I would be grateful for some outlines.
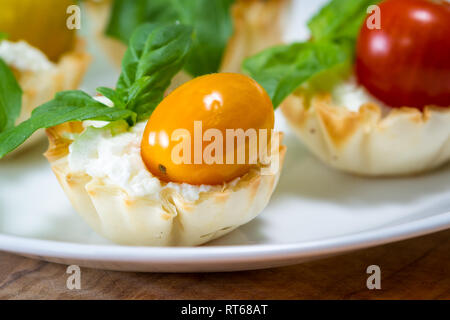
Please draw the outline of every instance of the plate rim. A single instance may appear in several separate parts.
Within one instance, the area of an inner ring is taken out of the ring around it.
[[[68,242],[21,237],[12,235],[0,234],[0,251],[8,252],[23,255],[31,255],[41,257],[49,257],[63,259],[72,259],[93,262],[106,262],[111,261],[125,263],[148,263],[163,264],[167,263],[188,265],[228,263],[244,263],[264,261],[279,261],[330,255],[366,248],[416,237],[445,230],[450,228],[450,212],[449,212],[401,224],[382,228],[377,228],[351,234],[317,240],[294,243],[267,244],[185,247],[147,247],[112,245],[100,245]]]

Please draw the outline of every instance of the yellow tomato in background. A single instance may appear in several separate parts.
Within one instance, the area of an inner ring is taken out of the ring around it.
[[[259,133],[262,128],[267,134],[264,150],[270,142],[270,135],[274,125],[274,114],[272,102],[265,90],[255,81],[248,77],[240,74],[226,73],[218,73],[199,77],[189,81],[172,92],[160,103],[151,116],[146,126],[141,145],[141,152],[142,158],[149,171],[154,175],[165,181],[194,184],[216,185],[228,182],[247,173],[253,165],[249,158],[249,139],[245,139],[241,145],[235,140],[234,149],[226,148],[227,129],[235,130],[240,128],[244,131],[251,129],[258,133],[256,146],[259,146]],[[222,136],[222,163],[208,163],[207,159],[203,158],[206,148],[217,139],[206,136],[209,129],[213,129]],[[189,151],[190,164],[185,161],[181,163],[174,161],[174,148],[184,141],[189,141],[190,150],[184,149],[182,153]],[[238,161],[238,148],[245,149],[246,158],[244,163]],[[201,163],[195,162],[196,148],[201,143],[200,151]],[[226,158],[230,151],[233,152],[233,163],[227,162]],[[184,132],[184,136],[174,139],[175,132]],[[196,123],[201,125],[201,132],[196,131]]]
[[[23,40],[44,52],[50,60],[57,61],[61,55],[73,49],[75,40],[75,30],[68,30],[66,22],[70,15],[66,13],[68,7],[77,3],[75,0],[0,0],[0,32],[8,33],[8,40],[14,41]]]

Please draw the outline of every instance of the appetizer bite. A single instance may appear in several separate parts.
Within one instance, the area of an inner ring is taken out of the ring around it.
[[[281,27],[283,14],[291,0],[189,0],[185,1],[163,0],[108,0],[94,1],[90,0],[85,3],[98,42],[111,57],[114,62],[119,66],[125,51],[130,37],[135,28],[142,23],[150,23],[161,24],[178,21],[184,24],[193,26],[196,36],[194,40],[192,53],[187,62],[182,73],[175,78],[175,87],[193,77],[216,72],[240,72],[243,59],[268,47],[282,42]]]
[[[273,131],[274,113],[271,101],[264,89],[255,81],[246,76],[232,73],[219,73],[202,76],[191,80],[164,97],[172,79],[184,66],[193,47],[192,28],[179,24],[166,26],[144,25],[136,29],[123,60],[122,71],[115,89],[103,88],[97,89],[103,96],[93,98],[81,91],[67,91],[58,93],[55,99],[37,108],[28,120],[0,135],[0,157],[17,147],[38,128],[47,128],[50,144],[46,155],[57,178],[77,211],[96,232],[117,243],[130,245],[185,246],[199,245],[228,233],[256,217],[266,206],[277,184],[286,148],[281,145],[282,134]]]
[[[29,118],[32,110],[43,103],[53,98],[56,92],[77,88],[84,74],[89,62],[89,57],[84,51],[84,46],[81,40],[76,38],[75,30],[69,30],[66,25],[67,9],[75,1],[57,0],[46,0],[40,1],[28,0],[14,1],[0,2],[0,62],[2,73],[0,90],[13,90],[10,96],[15,98],[11,101],[5,101],[13,116],[9,118],[9,122],[0,121],[0,133]],[[27,147],[45,134],[41,131],[26,142]],[[18,108],[21,104],[21,113],[17,113]],[[43,15],[47,21],[42,23]]]
[[[244,64],[247,72],[267,90],[275,106],[282,103],[282,110],[294,130],[315,155],[330,166],[352,173],[373,176],[403,175],[420,173],[440,166],[450,161],[450,3],[443,1],[413,0],[333,0],[308,22],[312,38],[307,42],[275,47],[262,52],[246,60]]]

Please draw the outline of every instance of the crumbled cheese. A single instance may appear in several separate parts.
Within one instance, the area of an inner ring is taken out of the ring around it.
[[[384,108],[386,106],[376,98],[369,93],[367,89],[357,83],[356,79],[353,76],[351,79],[342,82],[337,85],[333,88],[332,93],[333,102],[337,105],[341,107],[345,107],[351,111],[358,111],[362,105],[369,102],[373,102]]]
[[[7,65],[11,66],[21,71],[30,71],[35,72],[51,70],[54,66],[54,64],[48,60],[44,53],[37,49],[31,46],[24,41],[13,42],[5,40],[0,41],[0,57],[5,61]]]
[[[187,201],[195,201],[199,199],[201,193],[216,190],[221,190],[224,186],[192,185],[185,183],[164,183],[150,173],[143,162],[140,153],[140,145],[146,122],[140,122],[128,131],[111,137],[110,131],[106,130],[98,129],[94,131],[87,141],[83,140],[83,146],[82,150],[73,147],[73,143],[69,149],[69,166],[72,171],[77,172],[84,172],[92,177],[104,179],[109,183],[118,186],[127,192],[130,196],[137,197],[148,197],[152,199],[159,199],[159,194],[163,189],[168,188],[175,190]],[[237,178],[229,183],[230,186],[234,186],[240,178]],[[85,121],[84,125],[89,124]]]

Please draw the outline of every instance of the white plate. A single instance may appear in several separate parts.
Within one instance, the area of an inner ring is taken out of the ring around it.
[[[285,142],[288,148],[286,161],[278,187],[268,207],[258,218],[230,234],[203,247],[189,248],[161,248],[116,246],[96,235],[73,210],[58,184],[42,154],[46,147],[42,145],[19,157],[0,161],[0,250],[16,253],[50,261],[112,270],[172,272],[226,271],[265,268],[291,264],[417,236],[450,228],[450,166],[421,176],[395,179],[368,179],[342,174],[319,163],[291,134],[285,123],[281,113],[277,112],[277,127],[287,133]],[[91,92],[95,86],[113,84],[117,73],[100,57],[89,72],[85,86]],[[305,31],[299,27],[312,11],[311,7],[297,8],[293,11],[297,17],[286,36],[305,36]]]
[[[23,157],[2,161],[0,167],[0,249],[51,261],[113,270],[173,272],[225,271],[264,268],[290,264],[416,236],[450,228],[450,166],[423,176],[397,179],[367,179],[343,174],[328,168],[317,161],[289,132],[285,139],[289,150],[280,182],[270,204],[258,218],[230,234],[203,247],[189,248],[168,248],[130,247],[113,245],[95,234],[72,209],[41,153],[42,145]],[[283,121],[279,121],[278,126],[283,127]]]

